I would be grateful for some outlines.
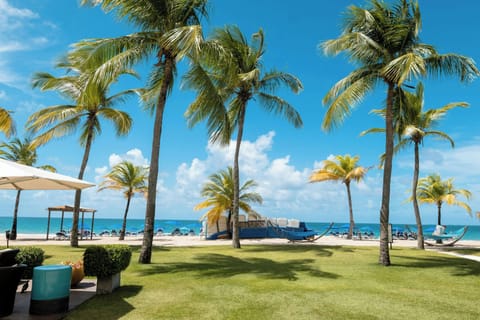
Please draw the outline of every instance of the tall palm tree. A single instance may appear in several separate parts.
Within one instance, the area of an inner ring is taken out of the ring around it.
[[[394,142],[393,111],[394,91],[405,82],[427,75],[456,75],[463,81],[469,81],[480,74],[473,60],[467,57],[455,54],[438,54],[433,46],[419,42],[419,33],[421,25],[420,9],[417,1],[407,0],[399,0],[393,3],[389,3],[378,0],[371,0],[367,9],[352,5],[348,8],[345,16],[342,33],[337,39],[328,40],[320,44],[326,55],[335,55],[344,52],[358,68],[336,83],[324,97],[323,102],[328,108],[321,127],[328,131],[342,122],[351,112],[352,107],[361,101],[365,94],[371,91],[379,84],[385,84],[387,90],[385,118],[385,155],[382,198],[380,214],[380,240],[379,263],[385,266],[391,265],[388,243],[389,208],[390,200],[390,188]]]
[[[20,138],[15,138],[8,143],[4,143],[0,144],[0,158],[16,162],[22,164],[32,166],[36,165],[37,159],[37,151],[30,138],[24,138],[23,142]],[[21,193],[21,190],[17,190],[16,198],[13,216],[12,226],[10,232],[10,240],[16,240],[17,236],[17,229],[18,211]],[[53,172],[57,171],[55,168],[49,165],[44,165],[39,167],[39,168]]]
[[[437,225],[441,225],[441,208],[443,203],[459,206],[465,209],[469,215],[472,212],[471,207],[465,202],[458,200],[459,195],[465,197],[468,201],[471,197],[471,192],[465,189],[456,189],[453,184],[453,178],[445,180],[441,180],[441,177],[437,174],[432,174],[419,180],[417,195],[418,200],[422,203],[431,203],[436,205],[438,216]]]
[[[123,223],[120,232],[119,240],[124,240],[128,213],[130,205],[131,199],[136,193],[146,194],[147,190],[148,168],[143,166],[137,166],[128,161],[123,161],[113,167],[111,171],[105,175],[105,180],[100,185],[98,191],[106,189],[119,190],[123,191],[124,195],[127,200],[125,211],[124,210]]]
[[[355,222],[354,221],[353,210],[350,187],[351,181],[360,182],[364,177],[368,169],[357,165],[359,160],[359,156],[352,157],[348,154],[343,156],[339,155],[335,156],[335,160],[324,160],[322,168],[315,171],[311,174],[309,181],[311,182],[334,181],[338,181],[344,183],[346,187],[349,207],[349,222],[350,220],[349,230],[347,238],[352,239]]]
[[[229,166],[226,171],[225,169],[213,174],[209,177],[209,181],[204,184],[201,191],[201,195],[207,199],[193,207],[196,210],[200,210],[206,208],[211,208],[203,215],[202,220],[206,218],[209,223],[217,223],[221,216],[227,212],[227,228],[230,232],[230,223],[233,211],[234,185],[233,169]],[[247,190],[257,186],[256,182],[253,180],[248,180],[240,187],[239,200],[239,208],[248,213],[253,212],[250,203],[262,204],[263,200],[260,194],[253,192],[247,192]]]
[[[133,71],[121,66],[110,74],[98,79],[94,79],[94,69],[87,69],[83,63],[86,57],[72,55],[60,60],[56,67],[68,70],[67,75],[59,77],[46,73],[36,73],[33,77],[33,88],[39,88],[43,91],[56,91],[73,102],[73,104],[58,105],[47,107],[36,112],[27,119],[27,129],[34,134],[38,134],[32,143],[36,145],[41,145],[53,139],[74,133],[80,126],[80,145],[85,147],[78,178],[83,179],[93,141],[101,132],[101,119],[108,120],[113,126],[117,136],[123,136],[128,134],[132,124],[132,120],[128,113],[115,108],[116,103],[123,103],[128,96],[139,94],[138,90],[130,89],[108,96],[110,87],[123,74],[136,75]],[[74,209],[71,234],[71,247],[78,247],[78,224],[81,195],[81,189],[75,191]]]
[[[130,22],[141,29],[139,32],[118,38],[88,40],[78,43],[77,48],[90,52],[91,58],[88,64],[97,65],[101,60],[102,66],[97,69],[97,78],[109,73],[118,65],[133,65],[152,55],[157,58],[151,72],[147,91],[144,96],[147,105],[155,116],[152,140],[152,146],[148,184],[148,194],[145,217],[145,225],[143,241],[139,259],[139,263],[150,263],[153,243],[156,200],[156,189],[158,178],[160,145],[163,121],[163,115],[168,95],[172,90],[176,73],[176,63],[188,53],[198,48],[201,38],[200,18],[207,16],[206,8],[207,0],[82,0],[81,5],[101,5],[105,12],[113,12],[120,18],[125,18]]]
[[[237,26],[227,26],[222,29],[216,29],[211,37],[204,46],[201,56],[193,65],[184,78],[186,86],[198,92],[197,96],[186,112],[186,116],[191,127],[207,118],[207,125],[211,141],[228,145],[233,129],[237,130],[233,169],[233,176],[234,186],[232,219],[233,223],[232,244],[234,248],[240,248],[238,223],[240,192],[239,179],[239,157],[248,102],[255,99],[259,106],[267,111],[282,115],[297,128],[303,124],[299,114],[292,105],[280,97],[275,95],[275,91],[282,85],[297,94],[303,87],[300,80],[293,75],[275,70],[265,71],[262,62],[264,51],[264,35],[261,29],[253,35],[252,44],[248,42]],[[212,50],[216,46],[221,49]]]
[[[417,196],[416,197],[419,176],[420,164],[419,147],[423,142],[424,138],[428,136],[432,136],[449,141],[453,149],[454,146],[454,140],[444,132],[431,129],[437,125],[439,120],[451,109],[457,107],[468,107],[468,104],[464,102],[458,102],[450,103],[437,109],[431,109],[424,112],[424,89],[422,83],[419,83],[414,94],[404,90],[399,87],[396,92],[394,100],[394,130],[397,135],[399,143],[394,147],[394,154],[409,144],[414,144],[414,168],[411,198],[413,205],[417,229],[417,248],[424,250],[424,243],[423,230]],[[381,128],[374,128],[361,133],[363,134],[371,132],[384,132],[385,130]],[[385,109],[372,111],[385,117]]]
[[[11,112],[1,107],[0,108],[0,131],[4,133],[5,134],[7,138],[9,138],[11,134],[15,134],[15,126],[13,118],[11,116]]]

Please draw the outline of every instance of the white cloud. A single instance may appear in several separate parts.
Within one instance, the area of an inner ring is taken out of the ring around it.
[[[141,150],[135,148],[128,151],[125,154],[121,155],[115,154],[111,154],[109,157],[109,164],[110,168],[111,168],[119,163],[123,161],[127,161],[131,162],[135,165],[140,166],[148,166],[149,162],[149,160],[144,157]]]

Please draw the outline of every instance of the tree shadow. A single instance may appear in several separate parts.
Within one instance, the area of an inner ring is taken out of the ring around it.
[[[107,295],[97,295],[92,299],[88,301],[82,305],[77,308],[80,314],[83,308],[90,309],[97,307],[101,309],[102,314],[108,313],[109,319],[119,319],[126,315],[130,312],[136,308],[127,301],[128,298],[135,296],[142,290],[142,286],[134,285],[125,285],[127,286],[122,286],[117,289],[112,293]],[[77,309],[68,314],[75,318],[75,313]]]
[[[322,271],[311,265],[316,261],[313,259],[299,259],[280,262],[269,259],[261,258],[241,258],[218,254],[203,254],[195,256],[196,262],[179,262],[154,265],[150,268],[140,271],[147,275],[163,273],[195,272],[204,277],[230,278],[237,275],[248,274],[254,274],[260,277],[268,279],[283,279],[293,281],[298,280],[298,273],[307,273],[313,276],[334,279],[340,277],[335,274]]]
[[[278,252],[293,253],[299,253],[303,254],[307,253],[313,253],[318,256],[325,257],[329,257],[333,255],[331,248],[316,245],[306,244],[291,244],[289,245],[274,245],[252,246],[243,246],[241,251],[256,253]]]
[[[408,261],[407,263],[396,263],[392,265],[395,266],[409,268],[445,268],[452,269],[451,275],[456,276],[465,276],[480,275],[480,263],[470,260],[462,258],[447,256],[449,257],[414,257],[402,256],[401,258]]]

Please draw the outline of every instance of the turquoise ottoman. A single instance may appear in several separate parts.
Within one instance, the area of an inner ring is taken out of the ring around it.
[[[33,268],[32,286],[30,306],[30,314],[42,315],[67,312],[69,307],[71,276],[72,270],[70,266],[66,265],[47,265]]]

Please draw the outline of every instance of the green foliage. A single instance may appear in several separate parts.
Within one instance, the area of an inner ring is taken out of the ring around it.
[[[43,249],[35,247],[21,247],[19,252],[16,257],[17,263],[27,265],[26,269],[23,276],[24,279],[31,279],[33,275],[33,268],[37,266],[41,266],[43,264],[45,257],[45,253]]]
[[[104,278],[115,274],[126,269],[130,263],[132,252],[131,247],[124,245],[107,245],[103,246],[91,246],[86,249],[83,256],[84,264],[84,271],[87,276],[96,276],[99,278]]]

